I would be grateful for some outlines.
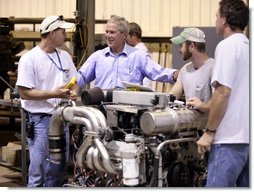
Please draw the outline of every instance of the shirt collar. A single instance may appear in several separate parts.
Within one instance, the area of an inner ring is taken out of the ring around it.
[[[134,47],[132,47],[125,43],[124,48],[121,53],[117,54],[120,55],[128,56],[133,48]],[[104,52],[105,56],[111,55],[115,56],[111,51],[109,47],[106,47]]]

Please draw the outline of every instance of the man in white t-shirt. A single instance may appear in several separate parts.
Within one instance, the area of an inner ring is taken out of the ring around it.
[[[205,35],[203,31],[198,28],[185,28],[181,34],[175,37],[171,38],[171,42],[175,44],[179,45],[179,51],[184,61],[190,61],[181,68],[176,82],[172,88],[169,93],[175,95],[176,99],[180,99],[182,96],[184,94],[187,107],[194,108],[204,112],[209,110],[211,95],[212,97],[212,89],[210,84],[212,76],[213,69],[215,61],[207,55],[205,45]]]
[[[73,76],[77,76],[77,71],[70,55],[66,51],[56,48],[62,46],[67,36],[65,30],[74,26],[74,24],[63,21],[63,16],[49,16],[42,21],[40,29],[41,39],[40,43],[20,58],[18,69],[18,77],[16,85],[18,86],[22,107],[28,114],[29,130],[28,140],[30,159],[28,185],[28,187],[37,187],[48,186],[46,187],[62,186],[65,181],[64,173],[66,173],[69,148],[69,131],[68,126],[65,126],[65,137],[61,138],[61,143],[64,144],[64,140],[66,140],[66,158],[57,164],[52,163],[49,153],[48,144],[49,146],[48,135],[49,123],[58,103],[62,99],[77,99],[77,94],[69,89],[64,89],[64,86],[70,81]]]
[[[211,104],[207,126],[204,133],[201,138],[197,141],[199,152],[203,153],[209,150],[208,173],[206,187],[249,187],[249,103],[249,39],[243,34],[244,28],[248,25],[249,17],[249,10],[247,5],[241,0],[221,0],[219,3],[219,8],[216,14],[216,32],[224,38],[217,46],[215,52],[215,65],[212,80],[212,85],[215,89],[211,100]]]

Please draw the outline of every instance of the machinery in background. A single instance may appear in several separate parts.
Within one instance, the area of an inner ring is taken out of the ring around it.
[[[0,99],[3,98],[4,91],[9,87],[10,79],[8,72],[15,72],[16,69],[14,63],[14,56],[18,53],[22,51],[25,47],[23,42],[17,42],[14,38],[10,32],[14,27],[12,22],[10,22],[8,18],[0,18],[0,75],[3,79],[0,79]]]
[[[182,103],[175,100],[174,96],[156,92],[147,92],[116,90],[102,90],[98,88],[94,88],[82,93],[82,103],[87,106],[71,106],[59,107],[53,115],[49,130],[50,155],[57,161],[64,158],[64,145],[60,144],[65,140],[63,137],[63,126],[65,122],[78,125],[72,136],[74,147],[73,161],[74,163],[74,177],[72,186],[91,187],[116,187],[127,186],[132,187],[136,186],[149,187],[178,187],[203,186],[205,182],[207,166],[207,159],[198,154],[196,142],[205,126],[207,121],[207,114],[194,110],[187,109]]]

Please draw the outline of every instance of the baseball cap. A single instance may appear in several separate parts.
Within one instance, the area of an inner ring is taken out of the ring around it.
[[[47,33],[54,30],[58,28],[68,29],[73,27],[76,24],[68,22],[67,22],[63,20],[63,16],[62,15],[60,16],[49,16],[44,19],[41,24],[40,29],[40,33],[43,34]]]
[[[181,44],[187,41],[188,40],[194,42],[200,42],[204,43],[205,41],[205,35],[203,31],[197,28],[186,28],[180,33],[181,34],[177,36],[170,39],[172,43],[177,44]]]

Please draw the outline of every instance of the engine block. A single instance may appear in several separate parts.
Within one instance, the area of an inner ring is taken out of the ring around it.
[[[75,167],[74,171],[73,186],[94,187],[122,187],[126,186],[159,187],[189,187],[202,186],[205,184],[207,167],[207,157],[203,158],[198,152],[196,143],[206,125],[207,119],[207,114],[196,110],[187,109],[182,102],[173,101],[171,96],[163,93],[127,91],[114,90],[109,93],[96,87],[96,91],[92,90],[87,91],[82,95],[86,97],[82,99],[84,106],[74,106],[60,107],[52,117],[58,119],[62,115],[59,121],[59,125],[54,122],[50,127],[50,135],[56,136],[62,134],[60,123],[65,121],[78,125],[72,136],[72,139],[75,147],[73,161]],[[54,152],[54,159],[61,158],[63,154],[58,154]],[[96,100],[96,104],[92,103],[85,103],[88,101]],[[93,98],[99,95],[101,101]],[[56,151],[56,149],[52,149],[49,151]],[[91,95],[92,92],[97,95]],[[87,99],[90,95],[91,99]],[[57,131],[56,127],[60,127]]]

